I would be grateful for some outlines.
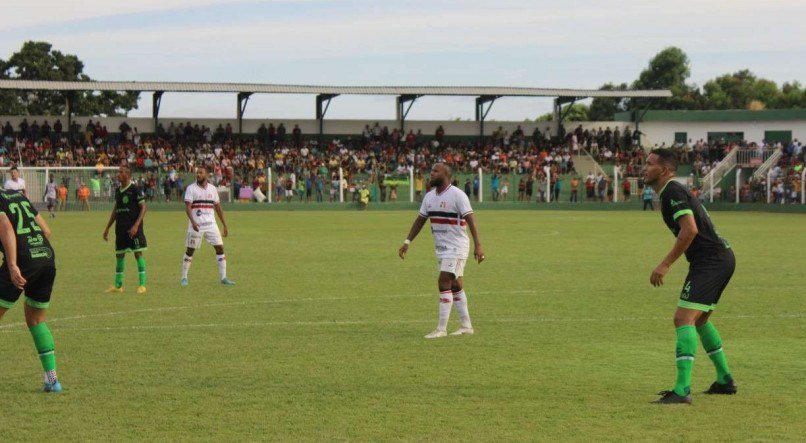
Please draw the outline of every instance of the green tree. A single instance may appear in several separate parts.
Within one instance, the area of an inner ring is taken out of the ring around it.
[[[608,121],[613,120],[615,112],[617,112],[626,110],[626,100],[622,98],[594,98],[591,103],[588,113],[588,116],[591,121]],[[599,88],[599,90],[612,91],[618,90],[623,91],[628,89],[627,83],[623,83],[619,85],[615,85],[611,83],[607,83]]]
[[[775,82],[765,79],[759,79],[750,71],[745,69],[731,74],[726,74],[709,81],[703,87],[707,108],[712,109],[748,109],[753,102],[757,107],[759,103],[764,107],[771,108],[778,107],[782,102],[783,95]]]
[[[651,104],[652,109],[697,109],[699,102],[696,86],[688,85],[686,81],[690,75],[690,62],[688,57],[682,49],[675,47],[669,47],[662,50],[651,59],[647,68],[642,71],[637,79],[632,85],[632,89],[669,89],[674,96],[664,100],[654,100]],[[631,109],[642,107],[640,101],[631,100],[627,106]]]
[[[3,90],[0,94],[0,114],[13,115],[60,115],[65,113],[68,94],[73,98],[74,112],[81,115],[95,115],[114,116],[125,115],[132,109],[136,109],[139,92],[133,91],[124,92],[108,91],[101,92],[83,91],[15,91]],[[18,52],[13,53],[7,61],[0,60],[0,78],[5,79],[65,81],[91,81],[90,77],[83,73],[84,64],[77,56],[52,49],[52,45],[47,42],[26,41]]]
[[[562,107],[562,112],[565,116],[564,121],[589,121],[588,112],[588,106],[582,103],[576,103],[574,104],[567,104]],[[553,121],[553,113],[546,113],[536,118],[535,122],[542,122]]]

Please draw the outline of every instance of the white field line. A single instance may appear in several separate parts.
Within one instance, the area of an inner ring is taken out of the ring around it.
[[[262,300],[255,300],[235,302],[213,303],[194,305],[172,306],[123,311],[89,314],[66,317],[47,319],[47,323],[93,318],[108,317],[122,315],[144,313],[173,311],[200,308],[221,308],[263,304],[273,304],[303,302],[361,300],[377,299],[378,297],[310,297],[306,298]],[[480,295],[489,294],[505,294],[509,295],[524,294],[535,294],[541,291],[536,290],[510,290],[508,291],[479,291],[471,293]],[[383,295],[383,299],[396,298],[408,298],[433,296],[437,298],[436,292],[426,294]],[[4,331],[3,330],[25,325],[21,322],[4,324],[0,325],[0,332]]]
[[[428,324],[433,323],[433,319],[430,320],[353,320],[297,321],[246,322],[236,323],[211,323],[189,324],[149,325],[136,325],[109,327],[95,327],[77,328],[69,327],[56,329],[60,332],[69,331],[123,331],[186,329],[191,328],[200,329],[241,328],[281,326],[339,326],[372,325],[419,324]],[[668,317],[628,317],[582,318],[562,318],[534,317],[532,318],[499,318],[477,319],[476,324],[483,323],[574,323],[597,322],[658,321],[668,320]],[[791,314],[719,316],[720,319],[797,319],[806,318],[806,313],[795,313]],[[23,329],[17,329],[12,330],[8,329],[0,331],[0,333],[25,333]]]

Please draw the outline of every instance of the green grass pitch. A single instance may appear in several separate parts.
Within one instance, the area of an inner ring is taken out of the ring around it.
[[[231,236],[224,241],[234,288],[219,285],[212,248],[206,245],[195,256],[187,289],[178,285],[186,224],[183,212],[151,212],[146,218],[149,294],[137,296],[135,260],[127,260],[126,294],[104,294],[114,275],[113,245],[100,239],[107,213],[64,213],[51,222],[59,272],[48,320],[56,341],[63,395],[42,395],[40,366],[18,304],[0,323],[0,404],[3,418],[0,441],[35,440],[362,440],[475,441],[526,440],[798,440],[806,436],[806,339],[803,244],[806,234],[804,215],[715,212],[712,219],[737,252],[737,271],[713,318],[723,336],[728,359],[740,390],[737,396],[715,398],[695,393],[693,407],[649,405],[658,390],[671,388],[675,376],[673,312],[688,263],[678,261],[659,290],[648,285],[649,273],[674,242],[657,212],[478,211],[477,215],[488,261],[466,266],[466,289],[477,335],[428,341],[422,336],[434,329],[437,315],[436,262],[427,227],[402,262],[395,254],[417,212],[413,211],[227,212]],[[715,373],[701,346],[695,361],[693,391],[706,389]],[[449,330],[457,326],[454,312]]]

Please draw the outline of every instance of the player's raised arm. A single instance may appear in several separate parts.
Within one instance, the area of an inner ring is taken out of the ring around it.
[[[15,232],[7,216],[4,212],[0,212],[0,243],[2,243],[5,258],[11,279],[14,285],[19,289],[23,289],[26,282],[17,264],[17,246]]]
[[[485,255],[481,244],[477,226],[473,212],[465,215],[464,220],[466,221],[472,236],[474,243],[474,256],[479,264],[486,259]]]
[[[422,214],[418,214],[418,216],[413,223],[409,233],[404,241],[403,245],[399,249],[398,254],[401,259],[405,259],[406,254],[410,243],[415,239],[427,221],[427,217],[423,216]]]
[[[102,234],[104,241],[108,241],[108,236],[109,230],[114,223],[116,218],[117,207],[117,203],[116,201],[113,205],[109,219],[107,224]]]

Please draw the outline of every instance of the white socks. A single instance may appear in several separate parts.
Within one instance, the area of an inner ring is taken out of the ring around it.
[[[192,257],[185,254],[183,259],[182,268],[182,277],[183,279],[187,279],[188,273],[189,270],[192,262]]]
[[[464,290],[459,290],[461,291],[453,293],[453,304],[459,316],[462,328],[472,328],[468,307],[466,296]]]
[[[450,316],[452,301],[453,303],[452,292],[449,290],[440,292],[439,319],[437,330],[444,331],[447,329],[447,324]]]
[[[220,254],[222,255],[216,255],[216,259],[217,261],[220,279],[222,279],[226,278],[226,258],[224,254]]]

